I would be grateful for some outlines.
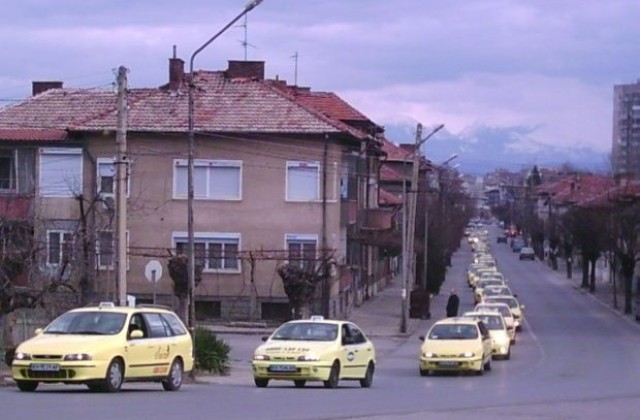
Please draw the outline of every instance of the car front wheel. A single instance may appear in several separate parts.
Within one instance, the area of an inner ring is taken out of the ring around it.
[[[39,384],[39,382],[35,381],[28,381],[16,380],[16,384],[19,390],[25,392],[32,392],[36,390]]]
[[[123,384],[124,378],[124,370],[122,361],[118,359],[113,359],[109,365],[106,373],[106,377],[103,382],[103,390],[107,392],[118,392]]]
[[[263,388],[267,387],[268,383],[269,383],[269,379],[258,378],[254,378],[254,382],[256,386],[256,387]]]
[[[327,388],[335,388],[338,386],[339,378],[339,366],[337,362],[335,362],[332,367],[330,373],[328,380],[324,381],[324,387]]]

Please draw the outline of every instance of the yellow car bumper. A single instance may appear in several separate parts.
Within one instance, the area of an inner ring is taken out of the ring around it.
[[[325,381],[329,379],[331,369],[331,365],[324,362],[284,363],[280,362],[258,361],[254,361],[252,364],[254,378],[261,379],[301,380],[314,381]]]
[[[14,380],[46,382],[53,383],[57,382],[72,383],[82,383],[104,379],[106,375],[107,367],[110,361],[93,361],[83,361],[47,363],[43,363],[27,361],[14,361],[12,365],[12,376]]]
[[[420,358],[420,371],[481,371],[483,364],[483,358],[448,359],[426,358]]]

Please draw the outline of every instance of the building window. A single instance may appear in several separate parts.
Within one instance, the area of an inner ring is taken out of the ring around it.
[[[82,192],[82,150],[78,148],[40,148],[39,183],[39,194],[43,197],[72,197]]]
[[[68,231],[50,230],[47,233],[47,265],[59,265],[71,261],[73,238],[72,232]]]
[[[242,170],[242,165],[241,161],[218,160],[196,160],[194,163],[193,185],[194,189],[194,199],[227,200],[241,200]],[[185,160],[174,160],[174,198],[187,198],[188,194],[188,162]]]
[[[99,231],[97,235],[97,243],[96,248],[98,269],[102,270],[113,269],[114,265],[116,248],[115,243],[115,236],[113,231],[106,230],[104,231]],[[126,252],[127,256],[127,271],[129,268],[129,233],[127,230],[126,235],[126,240],[127,248]]]
[[[286,235],[286,246],[288,262],[290,265],[294,265],[307,270],[315,270],[317,243],[317,235]]]
[[[320,167],[319,162],[287,161],[286,186],[286,201],[315,201],[319,200],[320,172]]]
[[[11,150],[5,150],[0,150],[0,190],[5,190],[12,191],[16,189],[15,164],[15,152]]]
[[[100,195],[105,196],[111,196],[115,194],[116,184],[116,170],[114,160],[110,158],[97,158],[97,189]],[[125,188],[127,196],[129,196],[129,189],[130,177],[128,176],[129,172],[129,162],[127,162],[127,170],[126,175],[127,183]]]
[[[216,272],[232,272],[236,273],[241,271],[240,262],[238,255],[240,244],[240,234],[216,233],[198,233],[194,235],[194,245],[195,261],[196,265],[203,266],[203,271]],[[188,238],[186,234],[174,234],[174,242],[177,254],[188,254]]]

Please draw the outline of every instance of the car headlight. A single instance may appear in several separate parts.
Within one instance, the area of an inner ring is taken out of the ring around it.
[[[92,356],[88,354],[68,354],[64,356],[64,360],[67,361],[75,361],[92,360]]]
[[[14,360],[31,360],[31,355],[26,353],[20,352],[16,352],[14,356]]]
[[[474,352],[465,352],[461,354],[460,357],[469,358],[476,356]]]
[[[312,354],[305,354],[307,355],[302,355],[298,357],[298,361],[304,361],[308,362],[313,361],[319,361],[320,359],[320,357],[316,355]]]
[[[257,354],[254,356],[254,360],[261,361],[266,361],[270,360],[270,356],[261,354]]]
[[[437,357],[437,354],[436,354],[432,352],[424,352],[423,355],[423,357],[428,358],[433,358]]]

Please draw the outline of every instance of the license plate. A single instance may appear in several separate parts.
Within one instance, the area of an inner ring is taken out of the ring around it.
[[[296,366],[294,365],[273,365],[269,366],[268,371],[273,372],[296,372],[297,370]]]
[[[437,365],[442,366],[458,366],[459,363],[455,361],[441,361],[437,363],[439,364]]]
[[[34,371],[55,372],[59,371],[61,369],[60,368],[59,364],[51,363],[32,363],[29,368],[30,370]]]

